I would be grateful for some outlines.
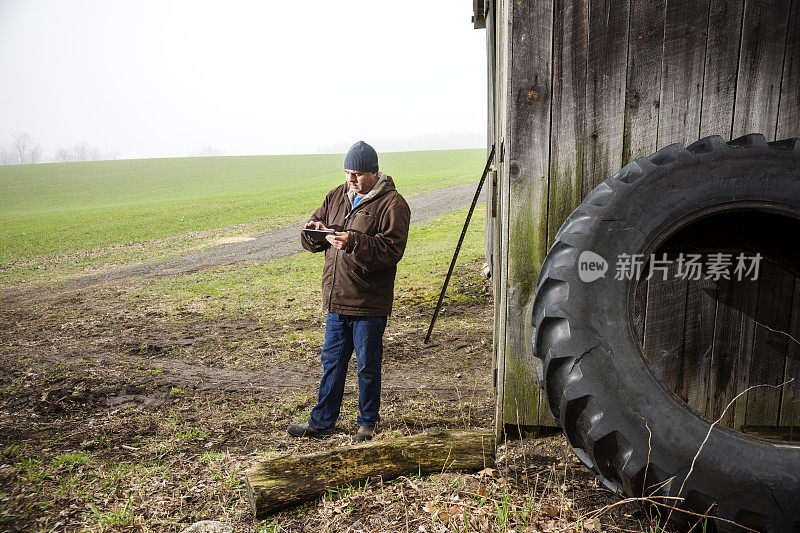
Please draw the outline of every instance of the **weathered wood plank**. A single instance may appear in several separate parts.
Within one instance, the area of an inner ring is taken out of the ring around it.
[[[494,314],[493,321],[492,364],[492,375],[495,400],[502,399],[502,381],[497,378],[502,375],[499,339],[498,332],[505,330],[500,320],[500,302],[503,261],[500,254],[502,232],[500,203],[502,198],[499,176],[499,157],[495,157],[494,167],[492,171],[491,194],[487,196],[486,236],[489,241],[487,245],[487,261],[490,265]],[[499,51],[498,36],[497,7],[496,2],[490,2],[490,8],[486,18],[487,30],[487,60],[490,70],[488,82],[490,86],[488,101],[487,149],[492,143],[496,144],[496,154],[499,153],[500,122],[503,118],[499,107],[504,98],[504,93],[501,88],[502,70],[498,68],[498,57]],[[495,421],[496,439],[500,437],[499,424]],[[499,31],[500,36],[505,32]]]
[[[797,426],[796,434],[800,434],[800,278],[795,278],[795,284],[790,323],[787,332],[789,336],[787,349],[783,382],[792,381],[782,390],[779,422],[779,426]]]
[[[776,139],[781,139],[800,136],[800,0],[793,0],[788,25],[786,49],[783,67]]]
[[[708,404],[705,410],[706,416],[712,420],[720,419],[726,407],[738,393],[747,388],[747,379],[752,357],[754,323],[751,317],[755,316],[758,288],[758,281],[746,279],[741,281],[721,279],[718,286],[715,334],[712,351],[710,378],[708,388]],[[723,426],[733,427],[735,406],[731,406],[720,421]],[[741,422],[746,408],[746,397],[742,397]]]
[[[456,431],[432,430],[421,434],[403,438],[375,441],[366,444],[343,446],[303,456],[292,455],[270,459],[262,462],[249,471],[246,478],[249,502],[255,518],[261,518],[276,510],[316,497],[327,489],[377,476],[389,480],[402,475],[437,472],[448,470],[479,470],[494,465],[495,448],[494,435],[488,431]]]
[[[588,40],[587,0],[567,0],[554,3],[552,97],[548,191],[547,248],[551,247],[555,235],[561,225],[583,198],[582,188],[585,127],[584,121],[585,109],[586,55]],[[554,425],[544,393],[539,397],[539,426]]]
[[[749,385],[778,385],[783,382],[787,342],[786,333],[788,329],[794,288],[794,275],[768,261],[763,263],[761,270],[752,361],[749,374]],[[747,410],[745,416],[745,425],[766,426],[778,424],[781,390],[773,387],[758,387],[748,392]]]
[[[688,281],[676,278],[677,263],[673,260],[668,267],[666,279],[659,275],[651,277],[648,281],[646,313],[647,318],[644,339],[644,349],[647,360],[657,376],[673,391],[679,391],[681,371]]]
[[[710,5],[707,47],[706,51],[700,129],[700,138],[712,135],[719,135],[726,139],[731,135],[738,69],[739,47],[741,39],[742,13],[744,0],[714,0]]]
[[[539,424],[539,388],[535,386],[536,381],[531,344],[532,328],[531,317],[534,288],[539,269],[547,252],[547,180],[549,165],[552,45],[553,29],[553,3],[546,0],[513,2],[511,33],[510,106],[508,111],[513,120],[509,126],[510,136],[506,157],[508,167],[509,217],[507,230],[509,234],[506,324],[503,420],[509,425],[534,426]]]
[[[496,241],[495,257],[499,265],[494,279],[496,295],[494,343],[496,378],[495,435],[498,442],[502,439],[504,426],[506,338],[508,299],[508,289],[509,199],[508,168],[504,161],[506,148],[503,139],[510,136],[510,124],[513,120],[508,111],[511,97],[510,68],[510,40],[511,8],[512,4],[510,0],[499,0],[494,12],[498,19],[496,44],[497,70],[496,88],[498,97],[497,134],[498,197],[500,206],[497,222],[498,234]]]
[[[757,281],[758,288],[752,301],[752,307],[747,309],[749,312],[744,316],[742,349],[737,358],[737,371],[735,387],[735,397],[746,390],[750,385],[750,370],[754,356],[754,341],[756,326],[756,314],[758,302],[758,290],[760,290],[760,280]],[[740,430],[745,424],[747,412],[747,406],[749,397],[746,392],[740,396],[735,402],[733,408],[733,429]],[[748,342],[749,348],[743,343]]]
[[[555,3],[554,26],[552,107],[554,111],[551,118],[548,223],[548,249],[552,244],[554,236],[564,221],[583,199],[582,187],[585,127],[584,123],[586,98],[585,84],[588,37],[588,21],[586,16],[588,0],[566,0]]]
[[[589,30],[586,94],[586,143],[584,155],[582,192],[584,196],[602,181],[613,174],[622,167],[622,145],[624,122],[622,118],[624,112],[629,18],[629,2],[625,0],[597,0],[589,3]]]
[[[686,145],[697,139],[700,129],[701,100],[708,24],[708,0],[688,2],[673,0],[667,2],[664,34],[663,63],[657,141],[659,148],[678,142]]]
[[[790,10],[790,0],[752,0],[745,3],[744,21],[739,64],[732,136],[736,137],[749,133],[763,133],[768,141],[774,140],[777,123],[778,108],[785,51],[787,27]]]
[[[708,417],[707,408],[716,312],[717,282],[710,279],[702,278],[698,280],[689,280],[687,288],[686,311],[686,322],[684,335],[683,360],[681,372],[680,395],[693,409]]]
[[[627,76],[625,98],[622,166],[626,164],[632,159],[648,156],[657,150],[657,133],[662,67],[662,52],[664,36],[664,25],[666,9],[666,0],[633,1],[631,5],[628,47]]]
[[[495,87],[496,81],[495,32],[494,5],[489,3],[489,9],[485,19],[486,37],[487,79],[487,159],[491,150],[491,146],[496,143],[497,136],[495,127],[496,113],[496,104]],[[486,185],[485,248],[485,260],[490,269],[494,269],[494,247],[496,231],[497,201],[497,160],[494,161],[491,173],[487,176]]]
[[[774,440],[795,441],[800,440],[800,432],[796,426],[784,427],[786,426],[742,426],[741,431],[746,434]]]

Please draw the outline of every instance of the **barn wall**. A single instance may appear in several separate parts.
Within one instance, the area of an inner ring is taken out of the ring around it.
[[[494,59],[493,142],[502,148],[502,161],[496,159],[498,207],[492,225],[493,275],[495,286],[495,364],[498,378],[496,429],[553,424],[537,385],[531,344],[531,308],[538,271],[559,226],[590,190],[628,162],[677,141],[686,145],[701,137],[717,133],[727,140],[752,132],[761,132],[770,140],[800,135],[800,0],[757,1],[747,0],[499,0],[491,3]]]

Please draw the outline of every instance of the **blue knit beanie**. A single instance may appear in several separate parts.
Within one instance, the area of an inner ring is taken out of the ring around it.
[[[377,154],[373,147],[363,141],[357,141],[348,151],[344,160],[344,169],[362,172],[374,173],[379,171]]]

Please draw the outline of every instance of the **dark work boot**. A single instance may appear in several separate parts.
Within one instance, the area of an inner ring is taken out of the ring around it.
[[[287,430],[290,435],[294,437],[305,437],[322,438],[330,436],[335,433],[335,429],[318,430],[311,427],[308,421],[300,424],[292,424],[288,426]]]
[[[374,434],[374,428],[369,426],[361,425],[359,427],[355,437],[355,442],[363,442],[372,439]]]

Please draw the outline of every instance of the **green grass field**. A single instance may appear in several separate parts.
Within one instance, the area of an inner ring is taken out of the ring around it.
[[[154,240],[206,230],[245,224],[253,231],[263,230],[303,218],[319,205],[324,194],[344,179],[341,167],[342,155],[257,156],[157,159],[0,166],[0,265],[33,259],[44,260],[53,255]],[[381,154],[381,169],[393,176],[400,191],[407,195],[450,185],[478,181],[485,153],[482,149],[388,153]]]

